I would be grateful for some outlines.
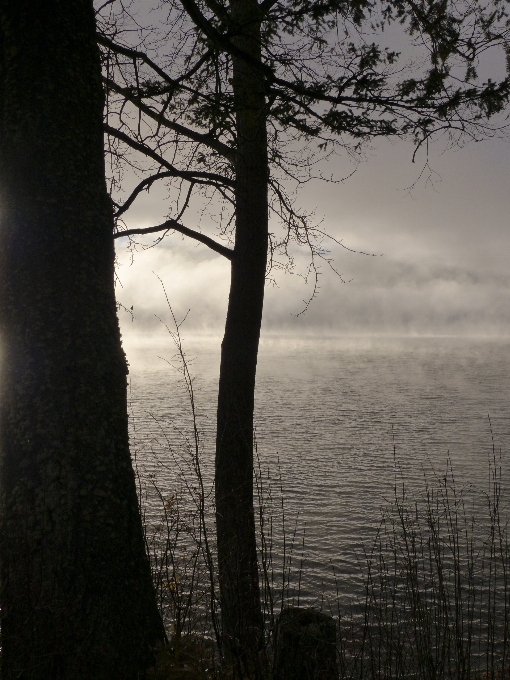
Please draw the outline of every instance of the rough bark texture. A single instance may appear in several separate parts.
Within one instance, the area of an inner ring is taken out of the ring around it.
[[[91,0],[3,0],[0,5],[0,337],[2,354],[0,424],[2,502],[1,573],[2,679],[108,680],[141,678],[153,644],[163,636],[146,557],[128,443],[126,397],[126,361],[121,347],[114,294],[114,260],[111,207],[105,186],[102,123],[103,98]]]
[[[218,405],[216,464],[216,496],[219,573],[223,632],[227,650],[241,660],[251,675],[261,638],[262,621],[256,552],[253,495],[253,419],[255,380],[259,339],[262,316],[268,242],[267,157],[266,109],[262,72],[241,59],[233,58],[233,82],[237,129],[236,178],[236,237],[231,269],[231,284],[225,332],[222,347]],[[257,2],[253,0],[230,0],[231,17],[237,45],[254,58],[260,61],[260,25]]]

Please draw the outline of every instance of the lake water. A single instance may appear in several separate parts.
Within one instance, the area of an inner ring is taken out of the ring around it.
[[[493,435],[497,453],[502,455],[503,479],[508,478],[510,366],[510,340],[442,338],[322,338],[304,339],[273,337],[262,340],[259,362],[256,398],[256,433],[262,470],[269,470],[275,502],[275,534],[281,533],[278,479],[281,474],[287,531],[291,533],[296,523],[299,529],[295,549],[295,565],[306,556],[301,600],[311,602],[320,597],[322,591],[349,590],[349,580],[358,573],[357,556],[373,541],[384,505],[392,498],[396,476],[412,489],[424,488],[424,470],[430,480],[432,467],[440,477],[450,456],[458,488],[471,484],[482,490],[487,489]],[[163,494],[170,494],[179,484],[178,468],[186,469],[185,439],[192,435],[189,403],[174,359],[175,351],[170,338],[166,346],[140,346],[128,352],[131,368],[132,442],[142,469],[155,476]],[[195,377],[196,401],[203,445],[202,464],[207,484],[212,482],[215,408],[220,346],[219,338],[192,338],[183,342]]]

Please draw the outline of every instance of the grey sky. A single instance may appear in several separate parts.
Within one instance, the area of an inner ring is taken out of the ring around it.
[[[420,176],[426,157],[422,150],[413,165],[411,143],[382,141],[371,151],[367,151],[354,176],[339,184],[312,182],[302,189],[297,204],[314,211],[324,231],[353,249],[375,254],[374,258],[349,252],[327,240],[335,265],[346,284],[323,263],[321,269],[319,293],[304,313],[300,314],[313,290],[299,274],[305,272],[310,257],[304,250],[296,254],[296,273],[273,272],[277,286],[268,284],[263,323],[265,333],[290,332],[300,334],[391,334],[510,335],[510,231],[507,224],[510,204],[510,139],[506,137],[446,150],[446,140],[437,140],[429,146],[431,175],[426,171]],[[116,242],[119,265],[117,291],[119,300],[126,308],[134,307],[134,320],[123,310],[119,311],[125,339],[132,342],[136,336],[153,337],[163,331],[155,315],[167,319],[166,304],[161,285],[153,272],[162,278],[177,318],[181,318],[190,310],[185,326],[186,332],[221,334],[228,300],[229,262],[204,246],[173,233],[155,248],[128,253],[125,238]],[[163,222],[169,208],[163,187],[154,185],[150,193],[140,198],[126,215],[127,227],[147,227]],[[504,56],[497,47],[484,53],[478,68],[481,79],[504,77]],[[154,13],[151,3],[135,1],[130,7],[140,25],[156,24],[166,6],[160,4]],[[322,173],[340,178],[347,176],[354,167],[348,157],[337,156],[322,164]],[[183,220],[187,227],[204,229],[211,235],[211,219],[206,209],[200,221],[196,215]],[[396,25],[384,33],[384,44],[403,40]],[[418,59],[416,45],[397,43],[406,58]],[[149,237],[139,241],[148,245],[154,240]],[[127,177],[133,185],[139,180]]]
[[[385,142],[369,153],[353,176],[340,184],[312,183],[301,191],[299,203],[322,219],[322,228],[350,248],[376,254],[375,258],[351,253],[330,242],[331,254],[345,284],[323,263],[319,293],[305,313],[298,316],[312,290],[299,275],[276,272],[277,287],[268,285],[263,327],[266,332],[294,332],[302,334],[458,334],[507,335],[510,331],[510,231],[507,224],[510,204],[510,147],[506,140],[494,139],[444,151],[444,140],[430,146],[431,179],[427,173],[419,177],[425,159],[422,153],[413,165],[411,144]],[[118,300],[127,307],[134,306],[134,322],[122,311],[121,320],[126,340],[138,334],[159,334],[159,323],[153,314],[165,316],[165,302],[161,286],[153,271],[163,280],[176,315],[180,318],[190,309],[186,325],[187,332],[221,333],[228,295],[229,262],[201,245],[174,234],[156,248],[135,253],[132,265],[124,244],[117,242],[119,264]],[[128,217],[128,226],[149,226],[163,220],[162,205],[154,189]],[[330,158],[323,170],[342,178],[352,167],[346,158]],[[297,272],[304,272],[309,258],[304,250],[297,257]]]

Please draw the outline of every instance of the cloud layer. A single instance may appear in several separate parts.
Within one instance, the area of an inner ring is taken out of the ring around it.
[[[510,334],[510,232],[508,225],[510,194],[508,187],[510,157],[507,143],[498,139],[440,153],[440,144],[423,175],[424,157],[412,165],[410,145],[385,143],[360,165],[353,177],[340,184],[317,183],[302,190],[300,203],[323,218],[322,228],[351,249],[374,253],[374,257],[348,252],[331,240],[326,244],[345,283],[324,263],[320,264],[319,292],[304,314],[300,314],[314,289],[298,274],[305,272],[309,259],[307,252],[297,253],[295,274],[276,273],[276,286],[268,286],[264,318],[265,332],[348,334],[460,334],[505,335]],[[203,246],[173,234],[155,248],[136,252],[133,259],[123,243],[117,243],[119,266],[118,300],[127,308],[134,306],[134,320],[121,310],[121,321],[126,339],[142,334],[146,337],[159,334],[161,325],[157,317],[168,319],[165,297],[156,273],[164,283],[171,305],[179,320],[190,310],[185,326],[188,332],[221,334],[228,299],[229,263]],[[161,218],[161,197],[152,192],[144,201],[143,218],[140,210],[130,216],[129,226],[156,224]],[[339,158],[328,162],[323,171],[341,178],[350,172],[349,161]]]

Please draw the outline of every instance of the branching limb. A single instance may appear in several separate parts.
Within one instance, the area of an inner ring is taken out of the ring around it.
[[[150,188],[155,181],[176,176],[175,172],[160,172],[143,179],[132,192],[126,201],[121,205],[114,203],[115,207],[116,207],[115,218],[118,218],[128,210],[142,191]],[[203,184],[212,185],[216,188],[218,188],[215,183],[201,181],[195,177],[190,177],[183,178],[190,182],[190,188],[196,184]]]
[[[206,245],[211,249],[216,252],[231,260],[233,256],[233,250],[217,242],[213,239],[201,233],[186,227],[173,219],[168,219],[165,223],[153,227],[137,229],[129,229],[115,232],[112,237],[115,239],[127,236],[138,235],[143,235],[152,233],[156,233],[164,231],[176,231],[192,238]]]
[[[259,8],[259,10],[263,16],[269,12],[276,4],[278,4],[279,0],[264,0],[260,3]]]
[[[131,89],[122,87],[109,78],[103,77],[103,81],[108,89],[119,94],[145,114],[150,118],[157,122],[159,126],[165,127],[197,143],[203,144],[217,152],[229,160],[233,160],[234,153],[230,147],[216,139],[210,135],[200,133],[167,118],[142,102],[140,99],[133,95]]]
[[[128,210],[141,192],[150,188],[155,181],[176,176],[174,172],[169,171],[165,172],[161,172],[146,178],[140,182],[132,192],[127,200],[120,206],[116,204],[117,209],[115,213],[115,217],[118,218]]]
[[[240,58],[249,65],[259,70],[262,70],[268,78],[272,79],[273,73],[271,67],[256,59],[249,54],[232,43],[228,35],[222,33],[205,17],[196,3],[192,0],[181,0],[181,4],[197,27],[215,44],[221,49],[226,51],[232,56]]]
[[[197,183],[204,184],[216,187],[219,185],[234,188],[235,182],[231,179],[219,174],[200,171],[189,171],[179,170],[153,149],[142,142],[138,142],[119,130],[107,124],[104,124],[104,129],[108,134],[117,139],[149,158],[155,161],[161,166],[167,169],[169,176],[173,176]],[[163,177],[163,173],[161,173],[154,178]]]
[[[114,42],[103,34],[97,32],[97,42],[104,47],[106,47],[116,54],[120,54],[134,60],[140,60],[152,69],[165,82],[172,88],[176,88],[194,74],[211,56],[211,50],[207,51],[189,71],[185,73],[177,79],[172,78],[151,59],[147,54],[142,51],[120,45]]]
[[[206,5],[213,11],[216,16],[220,20],[225,22],[229,20],[229,15],[227,10],[221,3],[216,0],[205,0]]]

